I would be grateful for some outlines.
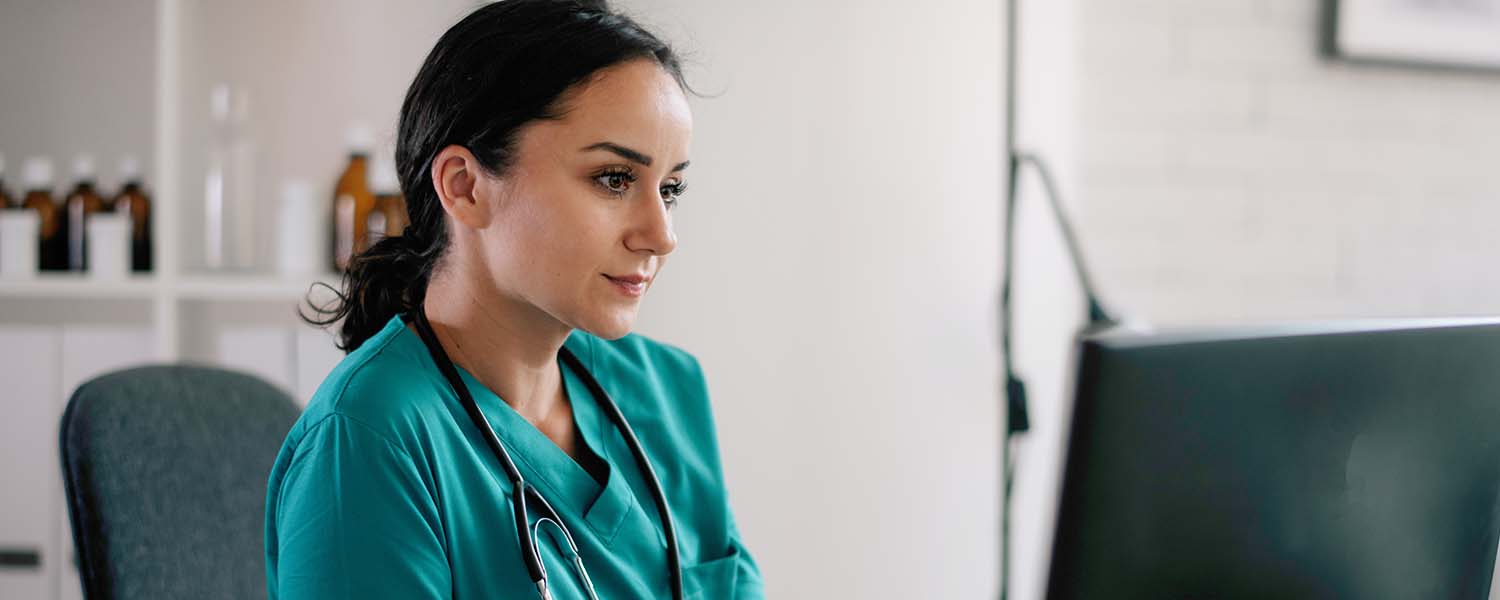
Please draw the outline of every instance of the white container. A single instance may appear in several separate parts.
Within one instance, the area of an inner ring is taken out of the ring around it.
[[[319,273],[329,260],[327,256],[329,244],[325,236],[326,232],[324,213],[311,185],[304,180],[289,180],[283,184],[277,220],[277,270],[282,275],[300,277]]]
[[[90,215],[87,221],[89,274],[92,278],[104,280],[122,280],[130,273],[130,223],[128,215],[102,212]]]
[[[39,270],[38,257],[38,247],[40,232],[40,219],[36,212],[29,210],[0,210],[0,279],[13,280],[33,279]]]

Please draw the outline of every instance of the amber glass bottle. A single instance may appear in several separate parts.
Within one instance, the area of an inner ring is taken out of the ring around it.
[[[88,266],[87,261],[87,222],[93,214],[105,211],[107,207],[103,198],[96,189],[93,158],[85,155],[76,158],[73,165],[74,187],[67,196],[64,205],[66,217],[67,255],[67,268],[72,271],[86,271]]]
[[[151,200],[142,183],[139,162],[133,157],[127,156],[120,161],[120,171],[122,187],[112,202],[113,210],[128,217],[131,231],[131,266],[133,272],[150,272],[152,267]]]
[[[369,215],[375,206],[375,199],[368,182],[368,165],[370,148],[373,144],[373,135],[366,129],[357,127],[351,130],[349,137],[349,160],[335,187],[332,205],[332,253],[334,270],[340,272],[346,270],[352,256],[367,247],[367,224]]]
[[[382,213],[385,228],[383,237],[396,237],[401,235],[408,223],[406,204],[403,196],[398,193],[377,196],[377,212]]]
[[[39,269],[45,271],[67,270],[67,247],[63,227],[64,220],[59,207],[52,197],[51,188],[53,181],[53,165],[49,159],[37,157],[28,159],[23,165],[23,183],[25,191],[21,206],[37,213],[39,222],[38,253]]]
[[[368,246],[372,246],[382,238],[400,236],[408,221],[405,201],[400,192],[399,181],[392,160],[387,156],[375,162],[373,169],[373,189],[375,196],[375,205],[367,220]]]
[[[19,208],[19,198],[14,198],[8,193],[5,183],[5,165],[4,156],[0,154],[0,210],[16,208]]]

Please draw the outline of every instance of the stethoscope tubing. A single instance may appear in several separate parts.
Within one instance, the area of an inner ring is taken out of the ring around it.
[[[597,380],[583,366],[580,360],[565,348],[561,348],[560,356],[576,373],[585,374],[582,378],[599,405],[603,407],[624,438],[643,474],[649,482],[661,522],[666,543],[670,584],[674,594],[674,599],[683,599],[682,572],[675,523],[657,473],[645,453],[642,445],[617,405]]]
[[[547,586],[547,577],[529,521],[527,495],[534,495],[546,515],[565,536],[572,547],[573,540],[561,518],[534,487],[526,482],[489,422],[462,381],[455,366],[438,340],[427,319],[424,306],[419,305],[413,312],[417,330],[438,368],[458,396],[466,412],[503,468],[512,486],[513,513],[521,547],[521,554],[529,576],[543,598],[551,598]],[[618,406],[597,380],[567,348],[559,348],[559,356],[581,377],[595,399],[621,433],[641,471],[648,481],[663,526],[669,566],[669,580],[674,599],[680,600],[684,598],[681,566],[674,520],[671,515],[663,487],[639,440]],[[581,575],[592,596],[592,585],[574,546],[573,551]]]

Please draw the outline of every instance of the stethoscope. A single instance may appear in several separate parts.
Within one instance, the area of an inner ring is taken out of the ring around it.
[[[524,479],[460,377],[454,365],[442,347],[425,314],[425,307],[419,305],[413,314],[403,315],[403,321],[414,321],[419,334],[437,366],[460,399],[471,420],[480,431],[503,467],[513,487],[512,504],[523,561],[542,600],[553,599],[547,584],[547,575],[536,541],[544,524],[561,533],[577,573],[591,600],[598,600],[593,584],[584,565],[572,535],[562,519],[535,487]],[[684,599],[681,569],[674,524],[670,514],[663,489],[638,439],[616,404],[595,378],[565,346],[558,353],[565,363],[581,377],[600,406],[618,428],[629,447],[642,473],[648,481],[661,519],[666,540],[670,583],[674,600]],[[539,507],[541,516],[533,527],[528,516],[528,498]]]

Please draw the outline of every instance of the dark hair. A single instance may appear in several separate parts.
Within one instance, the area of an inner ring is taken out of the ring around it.
[[[352,258],[332,305],[320,307],[309,297],[306,302],[319,317],[301,316],[311,324],[326,327],[341,321],[338,348],[350,353],[378,331],[394,316],[411,310],[422,303],[432,273],[449,246],[444,212],[431,181],[430,166],[435,155],[450,144],[466,147],[493,174],[503,174],[513,163],[519,130],[532,121],[560,119],[566,112],[564,93],[589,80],[600,70],[634,59],[653,59],[687,89],[677,56],[669,46],[628,17],[612,11],[603,0],[504,0],[481,7],[450,28],[437,42],[414,78],[401,108],[395,158],[410,221],[400,236],[386,238]]]

